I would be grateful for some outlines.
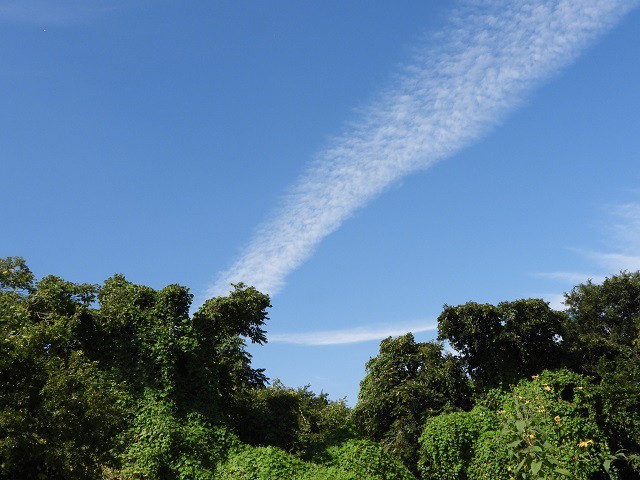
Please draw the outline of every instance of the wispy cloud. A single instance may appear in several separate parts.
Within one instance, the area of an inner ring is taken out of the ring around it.
[[[445,30],[428,46],[417,48],[412,62],[401,71],[390,87],[383,92],[315,158],[272,216],[257,229],[251,241],[231,268],[221,274],[207,290],[209,296],[226,293],[231,282],[243,281],[271,294],[277,293],[284,285],[286,276],[306,260],[325,236],[333,232],[358,209],[364,206],[393,182],[410,173],[428,168],[438,161],[450,156],[483,136],[521,102],[527,92],[576,58],[580,52],[638,4],[638,0],[518,0],[500,1],[474,0],[455,12]]]
[[[554,272],[546,272],[534,273],[533,275],[537,277],[552,280],[556,280],[564,282],[575,284],[584,282],[590,279],[595,282],[599,282],[603,281],[605,277],[602,275],[597,275],[575,272],[558,271]]]
[[[609,251],[598,251],[578,249],[574,249],[577,253],[593,262],[596,273],[587,274],[561,271],[541,273],[534,273],[536,277],[565,282],[569,287],[584,282],[590,279],[597,284],[605,280],[606,276],[625,270],[631,271],[640,270],[640,203],[633,203],[611,206],[608,213],[616,219],[611,228],[611,245]],[[539,295],[551,303],[552,308],[560,309],[564,308],[560,303],[564,295],[550,293]]]
[[[416,333],[437,330],[437,324],[431,323],[403,324],[405,325],[377,325],[362,327],[339,330],[332,330],[298,333],[269,334],[269,342],[274,343],[285,343],[312,346],[320,346],[335,345],[359,343],[383,339],[391,336],[392,337],[403,335],[409,332]]]
[[[640,270],[640,255],[609,252],[588,252],[587,255],[602,267],[606,268],[608,272],[615,273],[621,270]]]
[[[611,251],[599,252],[587,252],[586,255],[610,272],[622,270],[640,270],[640,203],[631,203],[611,206],[610,214],[617,220],[613,227],[613,242],[614,246]]]
[[[94,0],[90,1],[82,0],[0,0],[0,22],[4,22],[28,24],[64,26],[77,23],[120,8],[120,0]]]

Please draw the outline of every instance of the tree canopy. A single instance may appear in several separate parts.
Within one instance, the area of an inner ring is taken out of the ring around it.
[[[265,344],[270,297],[240,283],[226,296],[211,299],[190,315],[192,296],[187,288],[176,284],[157,290],[130,282],[118,273],[99,285],[69,282],[52,275],[37,280],[21,257],[0,258],[0,479],[290,479],[454,479],[458,480],[520,478],[640,479],[640,273],[621,272],[598,284],[586,281],[566,294],[567,312],[554,311],[541,299],[524,299],[491,305],[472,303],[445,307],[439,318],[439,341],[418,342],[411,333],[382,341],[378,355],[368,361],[355,408],[305,387],[292,388],[267,378],[263,369],[253,367],[246,343]]]

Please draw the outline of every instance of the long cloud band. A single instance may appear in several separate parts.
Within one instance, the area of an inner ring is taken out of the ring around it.
[[[308,259],[322,239],[333,232],[358,209],[364,206],[394,181],[410,173],[427,168],[478,140],[522,102],[525,94],[575,59],[588,45],[612,27],[626,14],[638,5],[638,0],[589,0],[491,1],[473,1],[456,11],[445,29],[429,47],[424,47],[402,71],[392,85],[378,96],[324,151],[319,152],[272,216],[261,225],[236,262],[207,289],[207,296],[226,294],[231,282],[241,281],[273,295],[284,286],[286,276]]]

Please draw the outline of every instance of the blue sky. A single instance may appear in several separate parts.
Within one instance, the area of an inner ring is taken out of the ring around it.
[[[308,385],[354,403],[366,360],[377,353],[379,337],[413,330],[420,341],[436,337],[432,328],[443,304],[542,297],[558,306],[559,295],[577,282],[640,266],[640,37],[640,12],[631,1],[562,0],[560,11],[547,10],[553,2],[389,2],[287,2],[15,1],[0,0],[0,156],[3,171],[0,255],[24,255],[37,275],[54,273],[74,281],[100,282],[115,272],[157,288],[176,282],[189,286],[200,301],[239,274],[273,295],[268,345],[251,349],[255,364],[291,386]],[[519,13],[534,35],[508,15]]]

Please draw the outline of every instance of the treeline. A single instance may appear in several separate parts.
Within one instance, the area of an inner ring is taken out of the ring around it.
[[[239,283],[228,296],[211,299],[190,316],[191,296],[187,288],[173,284],[159,291],[129,282],[118,274],[99,285],[76,284],[51,275],[37,281],[21,257],[0,258],[0,479],[402,479],[603,478],[640,479],[640,273],[620,273],[597,285],[587,282],[566,294],[566,312],[553,311],[543,300],[529,299],[490,305],[445,306],[438,320],[438,342],[416,342],[411,334],[382,341],[379,354],[369,361],[355,408],[304,388],[291,389],[274,380],[270,385],[262,369],[253,368],[245,342],[266,343],[268,296]]]

